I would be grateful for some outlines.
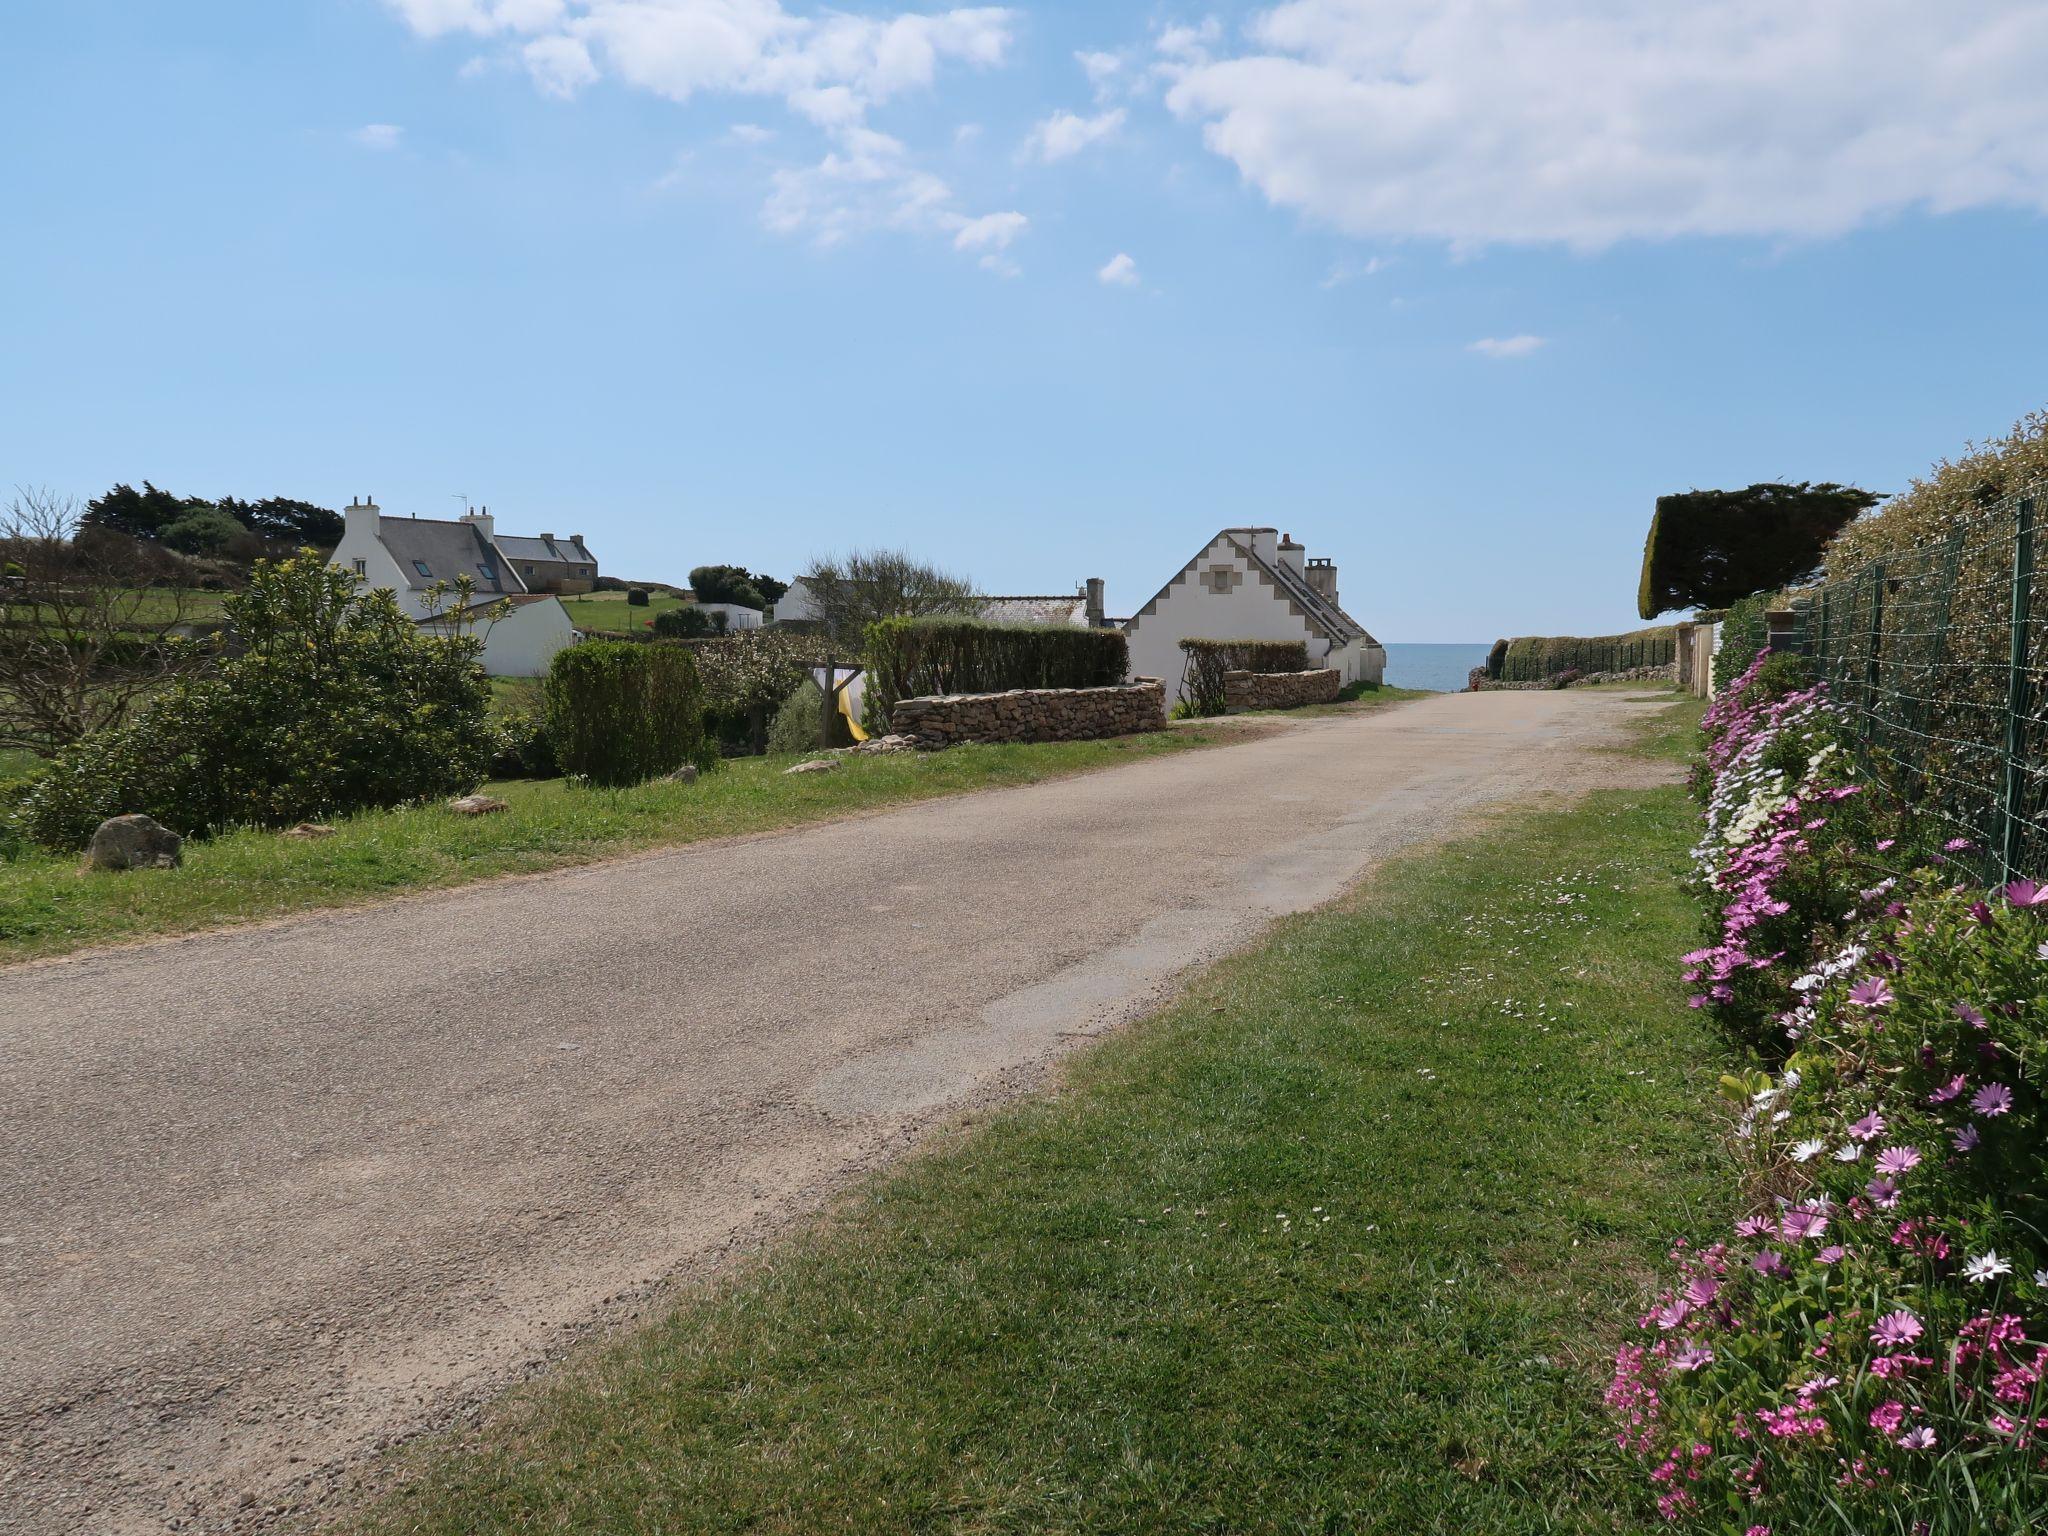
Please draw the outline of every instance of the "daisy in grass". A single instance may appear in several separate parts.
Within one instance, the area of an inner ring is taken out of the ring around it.
[[[1881,1114],[1875,1110],[1848,1126],[1849,1136],[1859,1142],[1869,1142],[1882,1135],[1887,1128],[1887,1123]]]
[[[1966,1261],[1964,1268],[1965,1279],[1974,1284],[1987,1284],[1998,1277],[2012,1274],[2012,1265],[1995,1252],[1987,1250],[1984,1254],[1973,1257]]]
[[[1782,1236],[1788,1241],[1796,1242],[1814,1239],[1825,1234],[1829,1218],[1817,1211],[1800,1208],[1786,1211],[1780,1222]]]
[[[1866,1188],[1866,1192],[1871,1201],[1881,1209],[1892,1209],[1897,1206],[1899,1198],[1899,1187],[1895,1181],[1880,1177],[1870,1181]]]
[[[2014,1101],[2011,1089],[2002,1083],[1991,1083],[1980,1089],[1971,1099],[1971,1107],[1973,1111],[1988,1118],[2006,1114],[2011,1108]]]
[[[2048,904],[2048,888],[2043,888],[2033,881],[2024,879],[2010,882],[2005,889],[2006,898],[2011,905],[2018,908],[2027,908]]]
[[[1896,1443],[1904,1449],[1918,1451],[1931,1449],[1935,1446],[1937,1438],[1934,1430],[1927,1426],[1918,1426],[1908,1431],[1897,1439]]]
[[[1852,1163],[1857,1161],[1862,1157],[1863,1147],[1859,1142],[1852,1141],[1843,1145],[1833,1154],[1834,1160],[1844,1163]]]
[[[1832,1265],[1839,1262],[1845,1257],[1846,1251],[1844,1247],[1838,1244],[1825,1246],[1815,1255],[1816,1261],[1823,1265]]]
[[[1928,1099],[1931,1104],[1940,1104],[1950,1102],[1962,1095],[1968,1084],[1967,1075],[1959,1074],[1929,1094]]]
[[[1923,1158],[1918,1147],[1903,1145],[1887,1148],[1878,1154],[1876,1166],[1880,1174],[1890,1177],[1901,1175],[1919,1165]]]
[[[1979,1145],[1981,1138],[1977,1127],[1972,1123],[1967,1123],[1952,1134],[1951,1139],[1955,1150],[1962,1153],[1967,1153],[1973,1150]]]
[[[1957,1003],[1954,1010],[1957,1016],[1964,1022],[1979,1030],[1988,1028],[1984,1015],[1967,1003]]]
[[[1795,1144],[1790,1151],[1791,1159],[1797,1163],[1808,1162],[1825,1150],[1825,1143],[1818,1139],[1806,1139]]]
[[[1859,1006],[1872,1009],[1885,1007],[1893,1001],[1893,995],[1887,983],[1881,978],[1868,978],[1852,986],[1848,994],[1848,1001]]]
[[[1899,1309],[1881,1318],[1871,1331],[1871,1341],[1884,1348],[1893,1349],[1909,1345],[1920,1337],[1924,1330],[1923,1324],[1911,1310]]]
[[[1711,1349],[1703,1346],[1695,1345],[1687,1345],[1679,1350],[1671,1357],[1670,1364],[1672,1369],[1682,1372],[1696,1371],[1711,1363],[1715,1357]]]

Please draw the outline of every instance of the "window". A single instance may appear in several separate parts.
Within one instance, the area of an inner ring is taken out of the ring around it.
[[[428,566],[424,561],[418,560],[412,562],[416,571],[423,577],[432,578],[432,573]]]
[[[356,577],[361,578],[366,577],[366,559],[358,558],[352,561],[353,572]]]
[[[498,579],[494,565],[480,563],[477,568],[479,572],[486,581],[495,584]]]

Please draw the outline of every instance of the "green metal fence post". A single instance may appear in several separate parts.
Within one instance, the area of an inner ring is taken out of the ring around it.
[[[1864,683],[1864,708],[1874,724],[1880,683],[1882,640],[1882,625],[1885,591],[1885,562],[1874,561],[1870,568],[1871,599],[1867,630],[1867,648]]]
[[[2026,494],[2018,502],[2013,564],[2008,681],[2004,750],[2005,769],[2000,811],[2002,826],[2000,860],[2005,881],[2017,878],[2023,817],[2025,734],[2023,720],[2028,704],[2027,665],[2033,566],[2034,497]]]

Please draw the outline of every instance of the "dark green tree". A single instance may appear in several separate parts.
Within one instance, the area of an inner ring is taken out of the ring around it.
[[[123,534],[137,539],[152,540],[158,538],[163,528],[192,512],[211,505],[202,499],[178,497],[145,481],[140,492],[125,483],[117,484],[103,495],[89,501],[80,522],[85,527]]]
[[[291,498],[271,497],[252,503],[227,496],[217,504],[251,532],[264,539],[288,543],[293,546],[330,550],[339,543],[345,529],[345,520],[339,512],[308,502]]]
[[[164,545],[183,554],[205,557],[221,556],[230,553],[238,543],[250,538],[249,530],[232,514],[218,506],[200,505],[158,529],[157,538]]]
[[[1847,524],[1882,498],[1852,485],[1758,483],[1741,490],[1696,490],[1658,497],[1646,544],[1637,605],[1645,620],[1676,608],[1722,608],[1744,597],[1802,583],[1817,573],[1826,544]]]
[[[692,569],[690,573],[691,589],[699,603],[730,603],[762,610],[768,606],[768,600],[744,567],[731,565],[707,565]]]

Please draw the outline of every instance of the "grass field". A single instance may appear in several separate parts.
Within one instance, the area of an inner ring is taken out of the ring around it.
[[[409,891],[448,887],[498,875],[543,870],[633,851],[822,820],[873,808],[984,788],[1029,783],[1235,739],[1241,729],[1208,721],[1136,737],[1041,745],[966,746],[940,753],[854,758],[836,773],[786,777],[791,756],[732,760],[694,785],[655,783],[624,790],[584,790],[560,780],[507,782],[485,787],[511,803],[508,812],[477,818],[456,816],[438,805],[341,817],[331,838],[301,842],[264,831],[245,831],[186,845],[184,867],[176,872],[81,873],[78,857],[30,853],[0,864],[0,964],[122,939],[185,932],[308,909],[346,905]]]
[[[351,1527],[385,1536],[552,1532],[1395,1533],[1406,1536],[1500,1536],[1649,1530],[1634,1476],[1615,1469],[1598,1400],[1608,1348],[1651,1266],[1724,1195],[1710,1113],[1719,1050],[1684,1002],[1673,957],[1694,942],[1696,914],[1679,886],[1694,817],[1681,789],[1602,791],[1568,809],[1518,813],[1452,847],[1400,861],[1349,902],[1281,925],[1267,944],[1209,970],[1162,1014],[1078,1058],[1063,1092],[1014,1107],[864,1186],[833,1221],[676,1306],[665,1319],[516,1394],[482,1430],[415,1448],[401,1468],[412,1480]],[[1698,710],[1682,706],[1652,750],[1670,752]]]
[[[629,605],[624,592],[606,592],[564,597],[561,600],[573,624],[580,628],[608,630],[624,632],[650,628],[653,618],[659,613],[688,605],[681,599],[667,593],[651,592],[648,605],[641,607]]]

